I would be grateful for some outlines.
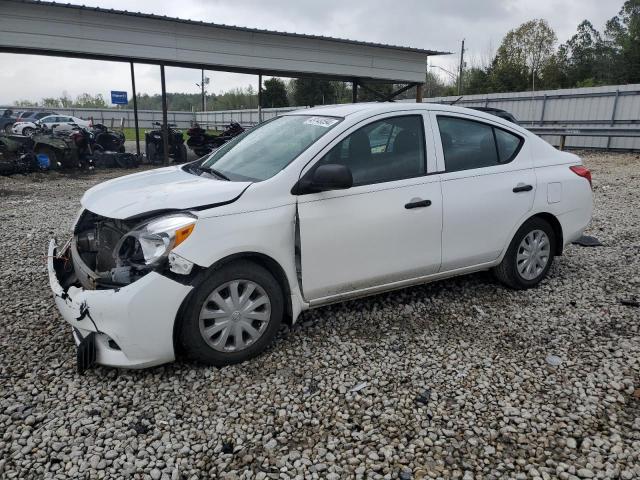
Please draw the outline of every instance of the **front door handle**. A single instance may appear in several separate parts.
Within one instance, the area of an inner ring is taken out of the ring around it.
[[[405,209],[411,209],[418,208],[427,207],[431,205],[431,201],[430,200],[426,200],[412,199],[412,201],[406,204],[405,205]]]
[[[527,192],[533,190],[533,186],[532,185],[518,184],[517,186],[513,188],[513,192],[516,193],[523,192]]]

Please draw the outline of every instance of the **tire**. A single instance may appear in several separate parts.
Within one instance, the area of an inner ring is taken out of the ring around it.
[[[7,134],[11,134],[12,132],[13,123],[9,123],[4,126],[4,132]]]
[[[262,352],[272,341],[279,329],[284,311],[283,293],[278,283],[271,273],[261,266],[247,260],[240,260],[212,270],[204,280],[197,286],[189,300],[183,316],[180,328],[181,343],[188,357],[200,363],[219,367],[239,363],[254,357]],[[247,315],[258,315],[269,319],[265,321],[248,319],[233,306],[226,304],[224,308],[208,297],[219,289],[219,298],[233,304],[230,288],[234,283],[238,283],[237,288],[239,301],[248,290],[246,286],[252,284],[256,287],[246,301],[258,304],[266,297],[268,302]],[[214,327],[219,321],[222,327],[207,340],[201,329]],[[252,339],[248,330],[244,330],[244,325],[250,325],[258,334]],[[201,312],[219,317],[200,320]],[[239,331],[242,338],[238,341],[235,334]],[[231,325],[224,329],[223,325]],[[217,343],[217,348],[212,345]]]
[[[518,290],[531,288],[537,286],[546,276],[553,262],[557,239],[550,224],[541,218],[535,217],[525,222],[518,230],[514,236],[501,263],[493,269],[494,276],[502,283],[510,288]],[[518,259],[519,254],[526,254],[522,244],[528,236],[535,239],[542,240],[540,248],[541,256],[537,258],[547,258],[546,263],[542,267],[534,261],[534,266],[531,271],[527,272],[527,265],[531,265],[532,262],[522,258]],[[548,241],[548,253],[544,245],[544,235]]]
[[[186,163],[187,161],[187,150],[185,145],[181,144],[178,148],[178,154],[177,163]]]
[[[31,127],[24,127],[22,130],[21,134],[24,136],[31,136],[36,131]]]
[[[146,152],[147,162],[152,164],[156,162],[157,150],[155,144],[151,143],[147,143],[146,146]]]

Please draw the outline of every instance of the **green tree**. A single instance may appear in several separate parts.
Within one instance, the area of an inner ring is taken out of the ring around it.
[[[540,80],[537,85],[539,89],[549,89],[568,88],[573,86],[570,82],[568,74],[568,63],[566,57],[562,51],[559,51],[551,56],[547,62],[543,66],[540,72]]]
[[[352,100],[352,86],[350,82],[337,81],[333,81],[329,83],[331,83],[335,92],[336,98],[335,103],[350,103]]]
[[[254,88],[250,86],[244,89],[238,88],[227,91],[217,96],[213,104],[213,110],[245,109],[257,107],[257,95]]]
[[[447,87],[445,83],[439,76],[435,74],[430,71],[428,71],[425,78],[424,97],[427,98],[437,97],[446,95],[446,89]]]
[[[29,100],[24,99],[13,101],[13,105],[17,107],[33,107],[37,106],[37,102]]]
[[[332,82],[315,78],[300,78],[292,80],[292,94],[295,106],[312,106],[336,103],[336,92]]]
[[[56,98],[50,97],[46,97],[48,98],[43,98],[41,102],[42,106],[48,108],[59,108],[61,105],[60,100]]]
[[[62,108],[69,108],[73,106],[73,101],[66,90],[65,90],[59,98],[59,102]]]
[[[285,83],[279,78],[274,77],[264,82],[264,88],[262,92],[262,107],[285,107],[289,105]]]
[[[530,87],[535,89],[535,82],[539,81],[547,63],[551,60],[554,53],[554,48],[557,38],[554,32],[545,20],[539,19],[526,22],[517,28],[508,32],[498,50],[491,67],[490,77],[493,91],[509,91],[526,90]]]
[[[375,84],[365,83],[364,85],[366,88],[359,86],[358,91],[358,101],[363,102],[374,101],[378,101],[385,97],[387,97],[392,94],[394,90],[394,85],[386,83],[382,84]]]
[[[464,70],[462,80],[464,94],[475,94],[490,93],[489,74],[486,69],[479,67],[472,67]]]
[[[563,60],[565,70],[567,86],[588,85],[592,86],[606,84],[612,80],[611,70],[607,67],[612,61],[611,50],[605,43],[600,34],[589,21],[585,20],[578,25],[576,34],[571,37],[565,44],[561,45],[558,51],[558,57]]]
[[[109,108],[102,94],[92,95],[88,93],[84,93],[77,96],[75,101],[73,104],[74,107],[83,108]]]
[[[640,83],[640,0],[626,0],[618,15],[607,22],[605,30],[605,43],[610,49],[612,60],[609,68],[614,72],[613,81],[623,83]]]

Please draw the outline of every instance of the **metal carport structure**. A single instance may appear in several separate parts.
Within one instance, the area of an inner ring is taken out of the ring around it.
[[[165,159],[168,154],[167,142],[166,93],[163,67],[170,66],[255,74],[260,78],[260,95],[262,75],[294,77],[316,77],[353,82],[353,101],[357,101],[357,89],[364,81],[408,84],[396,93],[424,83],[428,56],[447,54],[446,52],[326,37],[222,25],[132,12],[31,0],[1,0],[0,5],[0,52],[17,53],[129,62],[131,66],[134,107],[137,111],[133,63],[140,63],[160,65],[163,102],[164,143]],[[417,88],[417,100],[421,101],[421,88]]]

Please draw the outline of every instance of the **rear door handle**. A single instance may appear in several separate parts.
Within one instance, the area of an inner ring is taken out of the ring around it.
[[[405,204],[405,209],[411,209],[418,208],[427,207],[431,205],[431,201],[429,200],[415,200]]]
[[[533,186],[531,185],[518,184],[517,186],[513,188],[513,192],[516,193],[523,192],[527,192],[533,190]]]

